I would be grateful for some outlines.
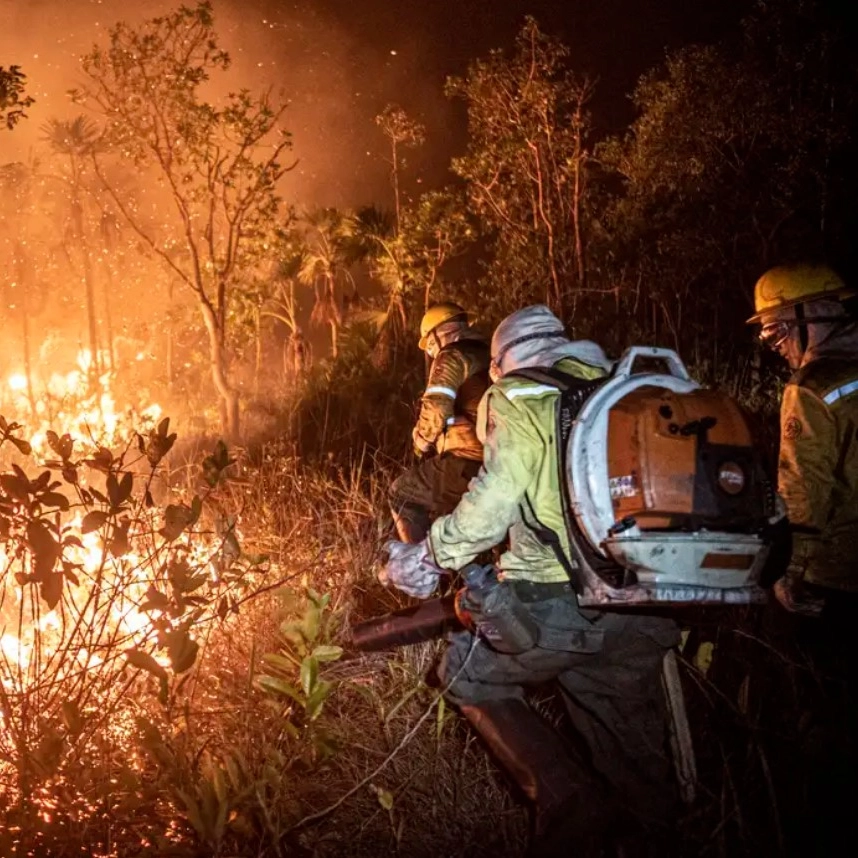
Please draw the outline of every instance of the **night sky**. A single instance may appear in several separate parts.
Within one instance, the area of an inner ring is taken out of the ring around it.
[[[683,0],[332,0],[285,2],[270,0],[215,0],[216,26],[235,63],[223,86],[274,90],[292,102],[286,125],[293,132],[298,168],[289,178],[288,195],[301,204],[352,205],[384,200],[387,189],[384,141],[372,118],[389,102],[397,102],[427,125],[428,144],[410,159],[410,187],[415,190],[446,182],[449,158],[464,145],[464,110],[442,96],[446,75],[465,73],[468,61],[494,48],[509,48],[526,14],[534,15],[544,30],[560,37],[571,48],[574,68],[599,79],[592,111],[599,130],[618,130],[633,117],[627,97],[640,73],[662,60],[665,50],[696,41],[712,41],[734,29],[749,0],[720,0],[693,4]],[[27,159],[48,117],[74,115],[79,110],[67,104],[64,91],[77,83],[77,59],[120,18],[131,22],[176,8],[178,1],[149,0],[0,0],[0,65],[19,64],[28,76],[29,88],[38,101],[27,122],[0,138],[0,162]]]

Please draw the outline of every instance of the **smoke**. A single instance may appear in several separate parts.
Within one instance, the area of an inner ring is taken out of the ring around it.
[[[290,104],[283,124],[292,133],[297,166],[283,184],[287,200],[301,207],[319,205],[349,206],[376,201],[388,204],[390,195],[384,138],[372,120],[388,102],[395,101],[428,126],[440,136],[443,150],[450,109],[441,92],[442,79],[421,80],[420,67],[425,61],[418,37],[377,33],[373,40],[355,32],[324,4],[284,3],[273,0],[214,0],[215,26],[222,44],[230,53],[233,66],[214,83],[227,91],[245,87],[256,93],[265,92]],[[68,98],[66,92],[82,82],[79,60],[96,43],[105,44],[110,27],[119,20],[132,24],[177,8],[178,1],[148,0],[132,5],[122,0],[28,0],[0,0],[0,65],[19,64],[27,76],[28,92],[37,99],[27,118],[14,132],[0,135],[0,162],[25,161],[39,152],[40,129],[49,118],[68,118],[81,112]],[[418,151],[410,159],[410,177],[415,184],[422,184],[427,163],[434,178],[440,173],[438,158]]]
[[[216,74],[204,95],[211,101],[243,88],[289,105],[282,124],[292,133],[295,168],[283,179],[282,197],[298,208],[392,203],[385,139],[373,120],[388,102],[395,101],[441,135],[442,143],[435,152],[436,178],[446,166],[446,120],[449,110],[441,91],[442,78],[420,80],[415,72],[426,57],[419,38],[401,33],[395,20],[392,31],[368,33],[352,26],[324,4],[287,4],[273,0],[214,0],[215,26],[221,44],[233,59],[229,71]],[[74,119],[82,108],[70,101],[68,91],[85,83],[79,61],[95,44],[106,45],[111,27],[120,19],[130,25],[176,10],[180,0],[145,0],[137,5],[113,0],[0,0],[0,65],[19,65],[27,77],[27,92],[37,101],[13,132],[0,132],[0,165],[41,162],[40,172],[63,173],[62,160],[54,158],[43,138],[47,121]],[[69,233],[57,242],[66,248],[67,260],[52,267],[45,255],[47,244],[56,244],[47,224],[56,223],[45,210],[43,225],[29,218],[26,234],[41,229],[42,242],[27,242],[14,219],[0,217],[0,268],[0,316],[3,320],[5,340],[0,365],[0,405],[6,381],[30,361],[34,383],[40,391],[51,373],[74,368],[78,351],[90,345],[86,308],[84,267]],[[97,236],[90,232],[100,348],[110,341],[126,388],[155,390],[167,374],[180,373],[185,387],[194,385],[198,369],[190,356],[205,349],[191,304],[181,288],[170,297],[170,280],[159,261],[128,247],[120,258],[104,256]],[[419,191],[431,156],[409,152],[410,187]],[[158,209],[157,187],[145,188],[147,209]],[[164,321],[168,308],[173,319],[177,311],[188,324]],[[360,24],[373,26],[374,11]]]
[[[283,95],[291,104],[286,123],[294,138],[294,155],[299,164],[284,186],[291,201],[300,206],[327,205],[391,204],[384,138],[372,120],[387,103],[395,102],[427,126],[427,146],[408,154],[405,193],[449,180],[449,157],[465,145],[462,106],[448,103],[442,92],[445,75],[463,73],[471,60],[494,48],[509,48],[526,12],[535,15],[545,30],[560,36],[572,49],[573,67],[599,78],[594,109],[599,127],[617,129],[631,117],[627,94],[642,71],[662,58],[665,48],[692,39],[711,39],[736,19],[749,0],[725,0],[690,13],[684,0],[603,0],[598,4],[577,0],[466,0],[301,0],[214,0],[215,23],[223,45],[231,54],[234,63],[220,85],[230,89],[241,87]],[[66,91],[79,83],[79,58],[97,42],[105,43],[110,27],[119,20],[132,23],[176,9],[183,0],[0,0],[0,65],[20,64],[37,103],[14,133],[0,133],[0,163],[24,159],[37,149],[40,128],[48,118],[74,115],[79,111],[67,102]]]
[[[594,111],[608,118],[617,103],[628,114],[628,101],[623,97],[642,70],[662,57],[665,46],[681,40],[680,30],[695,37],[708,32],[714,13],[708,8],[689,17],[684,0],[603,0],[598,5],[582,0],[406,0],[213,0],[216,31],[234,63],[212,83],[212,98],[243,88],[289,102],[283,125],[292,133],[295,169],[284,178],[282,192],[285,202],[301,209],[323,206],[349,207],[372,203],[392,207],[386,140],[373,120],[388,103],[397,103],[426,127],[427,144],[409,152],[400,188],[407,197],[450,180],[449,159],[465,147],[464,109],[442,95],[446,75],[464,73],[469,62],[493,48],[510,48],[526,12],[532,12],[546,31],[560,36],[573,49],[572,65],[602,78]],[[110,28],[119,20],[133,25],[153,16],[169,14],[185,0],[0,0],[0,65],[19,65],[27,76],[27,92],[37,100],[26,118],[12,132],[0,131],[0,166],[14,162],[51,161],[41,130],[50,119],[71,119],[82,110],[70,102],[67,92],[83,83],[79,59],[97,43],[105,46]],[[154,261],[141,260],[137,271],[127,264],[108,291],[124,311],[113,332],[126,336],[135,349],[145,336],[134,331],[162,313],[167,280]],[[44,316],[74,344],[85,342],[85,316],[80,305],[80,283],[55,282],[38,284],[44,295]],[[19,322],[21,314],[4,295],[5,309]],[[723,10],[748,0],[726,0],[711,7]],[[15,271],[0,272],[0,284],[15,281]],[[186,349],[200,347],[189,333]],[[162,338],[150,350],[163,350]]]

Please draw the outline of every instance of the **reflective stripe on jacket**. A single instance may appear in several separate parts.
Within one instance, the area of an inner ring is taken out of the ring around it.
[[[479,403],[488,386],[489,348],[487,343],[471,333],[464,338],[444,346],[433,361],[427,386],[422,396],[416,432],[427,442],[434,444],[438,453],[452,453],[460,457],[478,461],[482,459],[482,445],[476,435],[476,422]]]
[[[478,429],[485,440],[483,466],[454,512],[435,521],[431,529],[430,543],[436,562],[444,568],[460,569],[482,552],[498,544],[509,533],[510,549],[502,555],[499,565],[504,577],[539,582],[563,582],[569,578],[549,545],[542,541],[522,517],[522,506],[528,521],[535,516],[543,528],[549,528],[559,535],[567,555],[569,550],[559,485],[558,451],[555,442],[556,403],[560,394],[557,388],[510,376],[501,379],[490,388],[480,406]],[[568,357],[554,366],[581,379],[603,378],[605,371]]]
[[[799,369],[785,388],[781,409],[781,443],[778,472],[779,491],[785,501],[793,533],[793,564],[804,569],[804,579],[814,584],[858,592],[858,356],[821,356]]]

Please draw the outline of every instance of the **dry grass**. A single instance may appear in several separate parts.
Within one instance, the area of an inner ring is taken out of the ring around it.
[[[192,676],[163,707],[148,684],[137,685],[137,704],[156,730],[137,735],[146,766],[136,785],[112,782],[109,765],[96,773],[99,813],[56,815],[37,839],[7,831],[0,838],[0,854],[14,855],[14,842],[49,844],[28,852],[34,855],[314,856],[320,858],[344,856],[514,856],[524,854],[527,812],[462,720],[438,702],[438,691],[426,684],[443,644],[426,644],[381,654],[347,653],[321,670],[335,688],[317,722],[306,724],[295,706],[262,691],[256,683],[266,653],[282,651],[281,621],[300,615],[304,587],[332,595],[324,642],[336,643],[351,622],[397,608],[404,602],[375,581],[382,543],[391,533],[384,492],[396,465],[359,442],[366,430],[355,416],[347,427],[321,429],[310,457],[290,436],[244,450],[229,482],[213,499],[221,514],[239,515],[243,551],[269,557],[268,581],[260,592],[208,633]],[[686,616],[685,678],[701,776],[701,799],[679,820],[669,854],[707,858],[797,854],[796,818],[807,796],[809,776],[795,760],[812,755],[814,741],[830,749],[831,722],[819,722],[820,700],[838,698],[802,639],[773,609]],[[221,828],[199,823],[206,806],[224,814]],[[563,715],[542,691],[539,707],[562,723]],[[172,481],[196,480],[194,469],[174,467]],[[379,403],[374,401],[365,419],[376,420]],[[331,413],[318,399],[315,414]]]

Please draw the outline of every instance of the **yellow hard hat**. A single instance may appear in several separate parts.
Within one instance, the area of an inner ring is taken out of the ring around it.
[[[771,268],[756,283],[754,296],[755,314],[747,320],[748,324],[760,323],[763,314],[809,301],[826,298],[839,299],[853,297],[856,293],[848,288],[839,275],[829,267],[818,265],[790,265]]]
[[[420,326],[420,336],[419,347],[425,351],[430,333],[441,325],[455,318],[460,316],[469,321],[467,312],[460,305],[450,302],[442,302],[429,307],[422,318]]]

